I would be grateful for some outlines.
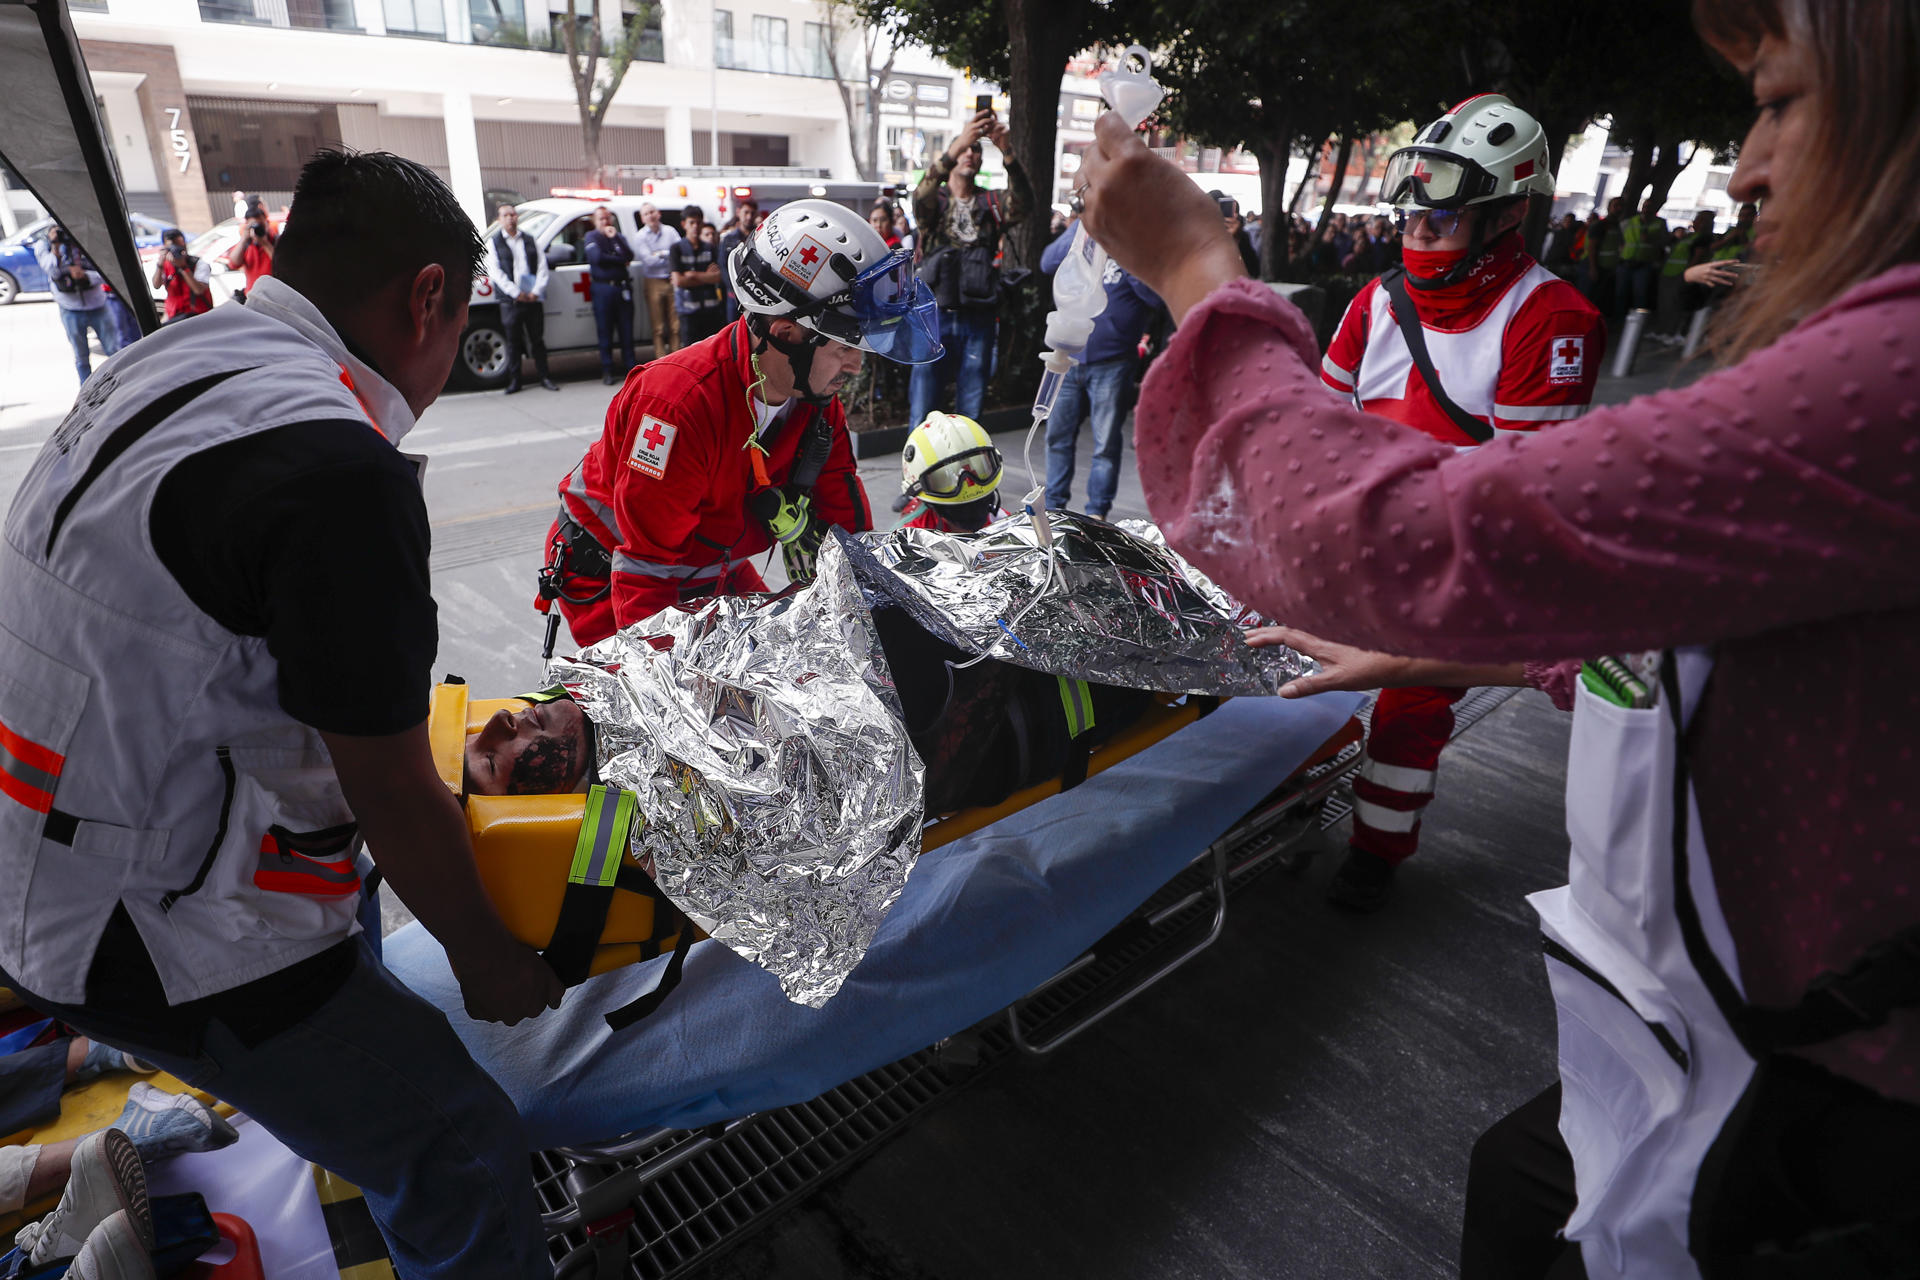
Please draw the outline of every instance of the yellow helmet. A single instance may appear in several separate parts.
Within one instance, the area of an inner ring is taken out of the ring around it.
[[[998,488],[1003,468],[1002,455],[976,421],[956,414],[933,412],[911,432],[902,454],[903,496],[938,505],[961,505],[992,495]]]

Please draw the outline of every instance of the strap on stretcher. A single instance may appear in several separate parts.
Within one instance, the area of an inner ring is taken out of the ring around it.
[[[643,960],[659,956],[665,937],[678,940],[656,989],[605,1016],[611,1028],[619,1031],[653,1012],[679,984],[691,942],[692,922],[641,870],[625,859],[636,822],[644,825],[634,792],[597,784],[589,790],[560,909],[548,946],[541,954],[566,987],[585,981],[605,927],[615,892],[634,892],[652,900],[655,922],[652,938],[640,944]]]

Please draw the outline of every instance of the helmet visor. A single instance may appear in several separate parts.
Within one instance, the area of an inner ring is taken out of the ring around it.
[[[902,364],[924,364],[943,356],[937,307],[930,290],[914,274],[911,251],[898,249],[856,277],[845,300],[809,318],[816,330],[837,341],[869,351]]]
[[[1390,157],[1382,186],[1386,203],[1401,207],[1456,209],[1493,194],[1496,186],[1492,175],[1475,163],[1437,148],[1409,147],[1397,151]]]

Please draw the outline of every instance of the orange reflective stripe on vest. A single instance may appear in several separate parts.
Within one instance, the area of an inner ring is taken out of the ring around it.
[[[295,833],[275,824],[262,839],[253,880],[256,887],[270,891],[322,897],[339,897],[359,891],[361,883],[351,847],[356,825],[348,824],[316,832]]]
[[[4,722],[0,722],[0,791],[36,812],[47,813],[53,803],[53,790],[65,763],[65,757],[12,731]]]

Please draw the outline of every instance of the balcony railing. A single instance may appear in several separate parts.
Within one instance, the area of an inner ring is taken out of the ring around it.
[[[743,39],[716,37],[715,46],[716,65],[721,68],[816,78],[832,78],[832,71],[823,50],[796,49],[789,45]]]
[[[517,21],[484,21],[477,15],[471,25],[472,43],[486,46],[565,53],[564,38],[558,25],[564,21],[564,15],[555,13],[551,27],[529,30]],[[664,46],[662,33],[656,25],[640,30],[633,57],[636,61],[664,62]],[[581,48],[586,48],[585,36],[581,37]],[[603,56],[608,51],[603,41]]]
[[[359,32],[352,0],[199,0],[200,15],[204,21],[275,27]]]

